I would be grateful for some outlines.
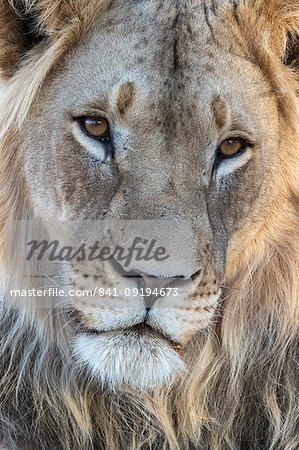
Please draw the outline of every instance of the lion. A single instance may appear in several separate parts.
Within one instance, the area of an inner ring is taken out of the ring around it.
[[[299,4],[298,0],[163,0],[0,0],[1,133],[1,188],[0,195],[1,283],[0,446],[10,450],[167,449],[296,450],[299,446],[296,418],[296,347],[298,335],[298,118],[298,50]],[[94,256],[100,245],[93,238],[98,234],[108,241],[101,258]],[[112,246],[114,255],[103,258]]]

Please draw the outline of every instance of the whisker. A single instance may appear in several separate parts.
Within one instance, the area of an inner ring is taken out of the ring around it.
[[[221,288],[224,288],[229,290],[244,291],[244,289],[232,287],[227,286],[223,285],[220,285]]]

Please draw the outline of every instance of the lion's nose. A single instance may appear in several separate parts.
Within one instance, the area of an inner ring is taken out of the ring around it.
[[[176,277],[168,278],[160,278],[141,273],[141,276],[144,282],[143,290],[146,309],[148,310],[152,308],[154,304],[163,294],[161,294],[161,290],[170,284]]]

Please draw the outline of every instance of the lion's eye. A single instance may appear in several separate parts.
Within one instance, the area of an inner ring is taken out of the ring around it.
[[[229,138],[225,140],[224,140],[219,147],[217,155],[219,157],[231,157],[235,156],[241,152],[245,147],[247,142],[243,140],[245,139],[239,138]]]
[[[81,125],[86,134],[95,139],[104,142],[110,142],[109,124],[108,123],[106,119],[98,117],[83,117],[80,119]]]

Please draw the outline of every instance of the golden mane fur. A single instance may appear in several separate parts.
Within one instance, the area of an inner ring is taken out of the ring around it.
[[[296,424],[296,343],[298,339],[298,187],[296,183],[299,157],[298,136],[298,59],[287,60],[287,51],[298,44],[296,33],[299,27],[299,3],[280,0],[243,0],[236,7],[236,12],[257,63],[271,81],[281,111],[281,159],[287,179],[278,169],[273,175],[279,188],[279,195],[265,226],[256,234],[248,227],[249,244],[238,257],[231,256],[227,263],[225,285],[229,287],[224,293],[218,320],[213,333],[204,336],[193,346],[191,375],[180,383],[147,395],[139,395],[134,392],[100,392],[86,373],[75,374],[62,341],[68,337],[57,331],[49,317],[43,319],[43,331],[33,316],[3,302],[1,307],[0,424],[0,438],[9,449],[144,449],[249,449],[295,450],[299,445]],[[91,25],[94,18],[106,8],[113,7],[113,1],[60,0],[26,0],[22,1],[0,1],[1,14],[0,63],[5,81],[1,86],[1,140],[0,243],[2,268],[7,255],[13,255],[14,241],[8,243],[7,233],[14,233],[13,228],[9,229],[9,218],[28,216],[26,193],[22,179],[22,159],[18,152],[19,129],[49,71]],[[14,10],[21,2],[27,15],[35,16],[36,33],[45,37],[23,58],[25,43],[22,33],[22,14],[16,15]],[[22,272],[14,255],[13,267]],[[56,430],[54,443],[51,430]]]

